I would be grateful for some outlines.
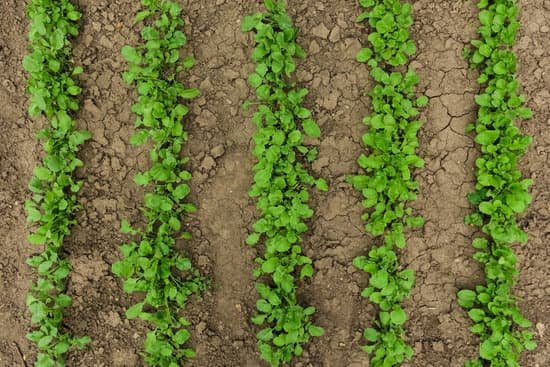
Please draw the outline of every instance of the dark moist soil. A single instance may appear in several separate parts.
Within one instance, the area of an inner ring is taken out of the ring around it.
[[[189,121],[190,142],[187,148],[193,175],[191,199],[200,209],[187,223],[195,238],[186,250],[214,284],[201,300],[193,300],[187,309],[198,357],[189,364],[196,367],[263,367],[255,347],[255,329],[248,321],[254,311],[256,296],[252,272],[256,250],[242,244],[257,213],[246,193],[251,183],[253,124],[239,106],[251,95],[245,79],[253,67],[250,58],[252,39],[239,31],[241,16],[261,8],[261,1],[183,0],[189,41],[186,51],[195,55],[199,64],[182,78],[202,91],[202,97],[190,103],[194,115]],[[416,173],[423,193],[413,207],[427,219],[425,229],[411,234],[401,261],[417,271],[418,282],[406,307],[410,317],[406,330],[416,354],[406,367],[456,367],[477,353],[477,339],[468,332],[470,321],[456,303],[456,290],[483,282],[482,270],[472,259],[472,229],[463,224],[463,216],[472,211],[465,197],[474,185],[473,167],[477,149],[463,128],[475,118],[476,75],[461,57],[461,50],[477,30],[476,9],[473,2],[415,0],[413,36],[418,44],[418,53],[412,63],[422,78],[419,90],[432,98],[422,117],[426,123],[420,134],[422,156],[426,158],[426,167]],[[126,239],[118,231],[120,219],[139,221],[142,192],[131,182],[134,174],[148,166],[147,151],[127,145],[133,129],[131,106],[136,94],[119,77],[125,66],[118,50],[126,43],[136,43],[138,28],[130,25],[140,2],[128,0],[78,0],[83,13],[81,36],[75,41],[74,62],[84,65],[82,108],[76,119],[95,136],[81,151],[85,167],[77,173],[86,182],[80,194],[84,208],[64,250],[74,267],[68,289],[75,303],[66,316],[67,328],[78,335],[91,335],[93,342],[88,350],[70,353],[68,367],[142,367],[139,354],[147,324],[124,319],[124,310],[136,300],[121,291],[119,280],[110,273],[110,265],[119,258],[118,246]],[[376,316],[374,307],[358,295],[367,282],[366,274],[355,270],[350,261],[370,248],[373,242],[362,229],[360,197],[345,182],[346,174],[357,171],[355,159],[361,152],[362,117],[369,112],[369,99],[362,94],[371,86],[367,68],[354,62],[354,55],[366,41],[367,31],[353,21],[361,10],[354,0],[289,0],[289,12],[301,30],[299,41],[309,53],[309,58],[298,65],[297,79],[311,91],[307,101],[322,129],[322,138],[310,142],[320,147],[320,157],[313,165],[314,174],[327,178],[331,186],[329,194],[312,193],[312,206],[317,210],[303,248],[313,258],[316,271],[313,280],[301,285],[301,302],[317,306],[316,322],[326,329],[325,336],[313,340],[294,367],[368,367],[368,357],[360,351],[361,331]],[[0,6],[0,208],[2,243],[0,249],[0,367],[30,366],[36,352],[24,337],[30,327],[25,298],[32,274],[24,260],[36,250],[27,245],[23,203],[29,196],[26,185],[43,151],[33,134],[44,121],[31,122],[26,113],[25,75],[20,63],[26,52],[25,1],[3,0]],[[544,0],[520,1],[523,25],[516,48],[520,67],[519,76],[535,119],[520,122],[523,131],[534,137],[534,143],[521,164],[522,172],[536,181],[532,191],[534,201],[520,223],[530,234],[529,244],[516,247],[521,274],[516,291],[521,298],[521,308],[534,323],[540,348],[524,355],[521,366],[550,366],[550,332],[544,329],[550,322],[550,271],[548,266],[550,222],[548,165],[550,149],[550,43],[549,39],[550,5]]]

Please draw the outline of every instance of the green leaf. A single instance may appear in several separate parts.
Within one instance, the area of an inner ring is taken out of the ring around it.
[[[124,234],[128,234],[136,232],[133,229],[130,224],[127,220],[123,219],[121,222],[121,232]]]
[[[498,75],[504,75],[508,73],[508,71],[505,63],[501,61],[501,62],[496,63],[493,68],[493,71]]]
[[[269,313],[272,311],[272,307],[270,303],[265,300],[261,299],[256,302],[256,306],[258,310],[265,313]]]
[[[481,202],[479,205],[479,209],[481,213],[485,214],[490,215],[493,213],[494,209],[492,204],[488,202]]]
[[[320,327],[314,325],[310,325],[308,328],[308,332],[309,332],[311,336],[315,337],[319,337],[323,335],[324,333],[324,329]]]
[[[366,340],[370,342],[375,342],[378,340],[379,336],[379,335],[378,331],[372,328],[367,328],[366,330],[365,328],[363,335]]]
[[[177,261],[176,266],[180,271],[187,271],[191,269],[192,269],[192,265],[191,260],[185,257],[179,257]]]
[[[73,76],[77,76],[83,73],[84,71],[83,67],[79,66],[78,66],[74,68],[72,74]]]
[[[37,269],[39,274],[44,274],[48,272],[51,268],[53,264],[53,262],[51,261],[44,261],[39,265]]]
[[[50,34],[50,36],[49,41],[51,46],[54,50],[58,50],[62,49],[65,45],[65,43],[66,39],[62,29],[58,28]]]
[[[404,310],[400,308],[397,308],[390,313],[390,318],[392,323],[396,325],[402,325],[406,322],[407,318],[406,314]]]
[[[91,338],[88,336],[82,336],[84,337],[74,338],[72,341],[74,346],[78,348],[78,349],[82,349],[91,342]]]
[[[510,195],[506,195],[506,202],[515,213],[523,213],[527,208],[531,201],[531,199],[530,195],[526,194],[522,195],[518,194],[514,195]]]
[[[59,306],[59,307],[66,308],[70,306],[72,302],[72,298],[68,295],[64,294],[62,294],[57,297],[56,302]]]
[[[473,321],[475,322],[479,322],[483,320],[485,316],[485,312],[481,309],[472,308],[468,313],[468,314]]]
[[[175,231],[179,231],[181,228],[181,221],[174,217],[171,217],[168,222],[169,226]]]
[[[363,12],[356,18],[356,22],[359,23],[360,23],[368,19],[370,15],[370,13],[368,12]],[[369,0],[372,1],[374,0]]]
[[[488,145],[494,143],[498,138],[500,134],[498,130],[487,130],[480,133],[476,135],[475,141],[479,144],[484,145]]]
[[[378,271],[372,275],[369,281],[370,285],[377,288],[382,289],[386,287],[388,283],[388,273],[384,270],[380,270]]]
[[[307,119],[302,122],[303,129],[306,134],[307,135],[315,138],[319,138],[321,134],[320,128],[319,127],[316,122],[311,119]]]
[[[491,360],[497,355],[497,351],[495,346],[491,340],[486,340],[481,344],[480,349],[480,356],[485,359],[490,361]]]
[[[49,60],[48,62],[48,66],[51,70],[55,72],[59,72],[59,71],[61,67],[61,63],[57,60]]]
[[[192,56],[186,56],[182,61],[183,68],[190,69],[195,65],[196,61],[194,57]]]
[[[296,114],[300,119],[307,119],[311,116],[311,112],[309,109],[305,108],[299,108]]]
[[[252,87],[257,88],[262,84],[263,80],[261,76],[256,73],[254,73],[249,75],[248,80],[249,83]]]
[[[277,257],[272,257],[264,262],[262,265],[262,271],[264,271],[266,273],[273,273],[278,265],[279,263],[279,261]]]
[[[51,179],[52,175],[51,171],[46,168],[47,167],[41,167],[39,166],[35,168],[33,172],[35,177],[43,181],[48,181]]]
[[[74,10],[72,10],[67,13],[67,17],[69,20],[76,21],[80,19],[82,14],[78,11]]]
[[[424,221],[423,217],[419,216],[411,216],[406,219],[407,225],[408,227],[413,228],[419,228],[423,227],[424,223]]]
[[[419,107],[423,107],[427,105],[429,100],[427,96],[420,96],[416,101],[416,105]]]
[[[248,16],[244,16],[241,26],[241,30],[244,32],[248,32],[254,29],[258,24],[260,20],[258,16],[259,15],[252,15]]]
[[[459,305],[465,308],[471,308],[474,304],[475,300],[476,302],[477,295],[474,291],[468,290],[462,290],[457,293],[458,298],[458,301]]]
[[[264,323],[267,316],[265,315],[257,315],[253,317],[251,321],[256,325],[262,325]]]
[[[533,117],[533,114],[531,109],[527,108],[520,108],[516,111],[518,112],[518,117],[522,118],[523,119],[529,119]]]
[[[253,233],[249,235],[246,240],[246,244],[250,245],[254,245],[257,244],[260,238],[260,234],[256,233]]]
[[[141,186],[145,186],[149,184],[150,180],[148,174],[144,173],[139,173],[135,175],[133,180],[137,185]]]
[[[57,172],[61,171],[64,167],[64,161],[59,157],[49,155],[45,157],[44,162],[47,168],[53,172]]]
[[[179,95],[181,98],[188,99],[193,99],[201,95],[198,89],[192,88],[194,89],[186,89],[182,91]]]
[[[485,44],[484,44],[480,46],[478,50],[480,54],[486,57],[488,57],[491,55],[492,51],[491,47],[489,45]]]
[[[267,328],[262,330],[257,334],[257,338],[262,341],[271,341],[269,340],[273,339],[273,333],[271,328]]]
[[[131,276],[133,272],[133,268],[132,267],[128,262],[124,261],[117,261],[119,262],[115,262],[112,266],[112,271],[114,274],[123,278],[127,278]]]
[[[131,63],[136,64],[140,64],[142,59],[142,57],[140,53],[133,47],[126,45],[122,47],[121,52],[121,53],[125,60]]]
[[[479,14],[479,19],[482,25],[488,25],[492,23],[492,13],[489,11],[481,11]]]
[[[76,96],[80,94],[81,92],[81,88],[77,86],[71,86],[67,88],[67,93],[71,95]]]
[[[36,362],[35,367],[54,367],[56,366],[56,362],[52,359],[52,357],[44,353],[39,353],[37,357],[37,361]]]
[[[286,339],[286,335],[284,334],[279,334],[272,341],[275,346],[280,347],[281,347],[287,344]]]
[[[524,343],[526,350],[531,351],[535,350],[537,347],[537,343],[535,341],[529,340]]]
[[[404,49],[403,49],[406,54],[410,56],[414,55],[416,52],[416,45],[412,40],[408,40],[410,41],[406,42]]]
[[[315,185],[317,189],[323,192],[327,192],[329,191],[329,187],[327,182],[323,179],[320,178],[315,181]]]
[[[92,134],[88,131],[76,131],[71,134],[70,138],[70,144],[74,146],[78,146],[80,145],[92,137]]]
[[[136,16],[135,17],[134,22],[136,23],[140,22],[144,20],[151,15],[151,11],[149,10],[144,10],[139,12],[138,12]]]
[[[262,100],[268,100],[270,97],[271,92],[271,88],[267,85],[261,85],[256,91],[257,94],[259,99]]]
[[[356,56],[356,60],[363,63],[366,62],[371,59],[373,53],[371,49],[369,48],[364,48],[360,50]]]
[[[26,71],[30,73],[35,73],[40,71],[42,67],[42,66],[32,55],[28,55],[24,57],[23,62],[23,66],[25,70]]]
[[[476,95],[475,98],[476,103],[480,106],[485,107],[490,107],[491,105],[491,97],[487,94],[483,94],[479,95]]]
[[[313,268],[311,264],[307,264],[303,266],[300,272],[300,278],[302,279],[306,277],[312,277],[313,275]]]
[[[47,346],[52,342],[53,338],[53,336],[51,335],[46,335],[39,340],[37,344],[40,349],[46,349]]]
[[[130,144],[133,145],[141,145],[148,139],[149,135],[148,131],[144,130],[143,130],[134,134],[130,139]]]
[[[65,354],[69,349],[70,348],[70,344],[67,342],[60,342],[56,344],[54,348],[54,352],[59,355]]]
[[[38,221],[42,218],[42,214],[39,210],[32,206],[29,206],[25,208],[27,213],[27,221],[30,223]]]
[[[144,303],[142,302],[140,302],[130,307],[126,312],[126,317],[131,320],[137,317],[141,314],[143,307]]]
[[[46,237],[42,235],[36,233],[34,234],[30,234],[27,238],[28,242],[33,245],[41,245],[45,243],[46,241]]]
[[[183,329],[181,330],[180,330],[174,335],[172,339],[176,344],[181,345],[188,341],[190,337],[191,333],[187,330]]]
[[[179,184],[173,192],[174,198],[178,200],[180,200],[186,197],[190,193],[190,189],[189,185],[185,184]]]

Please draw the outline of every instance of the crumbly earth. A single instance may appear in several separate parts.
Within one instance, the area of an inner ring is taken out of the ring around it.
[[[250,59],[251,37],[239,31],[241,16],[261,8],[261,0],[183,0],[189,44],[185,52],[195,54],[199,64],[181,79],[202,91],[202,97],[190,103],[194,115],[188,120],[190,168],[194,175],[191,200],[199,206],[199,212],[187,221],[194,238],[185,249],[203,272],[212,279],[212,287],[199,299],[192,300],[186,312],[192,322],[193,344],[199,356],[188,365],[198,367],[262,367],[255,345],[255,328],[248,321],[254,312],[256,296],[252,274],[256,249],[244,246],[244,239],[257,214],[253,201],[247,197],[254,161],[251,155],[253,126],[240,106],[251,94],[245,79],[253,67]],[[427,219],[425,229],[410,234],[407,249],[402,252],[402,263],[417,270],[418,282],[406,307],[410,317],[406,333],[416,353],[406,367],[457,367],[477,352],[477,339],[469,333],[470,320],[456,303],[456,290],[483,282],[482,269],[472,259],[472,229],[463,224],[463,216],[472,211],[465,197],[474,183],[473,167],[477,149],[463,128],[475,118],[476,74],[461,57],[461,50],[475,34],[477,25],[475,4],[471,2],[414,0],[415,20],[413,35],[419,50],[412,63],[422,78],[418,91],[432,98],[422,117],[425,123],[420,135],[422,156],[426,158],[426,167],[416,173],[423,193],[413,207]],[[131,23],[140,1],[124,0],[78,0],[83,15],[81,34],[75,41],[74,62],[84,65],[82,107],[77,116],[80,126],[90,130],[94,137],[81,151],[85,167],[77,173],[86,182],[80,194],[84,208],[78,215],[78,224],[66,242],[65,253],[74,267],[68,289],[75,303],[66,316],[66,327],[78,335],[91,335],[91,348],[69,354],[68,367],[142,367],[139,354],[147,324],[125,320],[124,311],[135,299],[121,291],[120,282],[110,273],[110,265],[119,258],[118,246],[126,239],[118,231],[120,219],[140,222],[139,206],[143,192],[132,183],[133,174],[148,166],[147,151],[127,144],[134,127],[130,108],[136,94],[122,82],[120,74],[126,68],[119,51],[125,43],[136,43],[138,28]],[[322,129],[322,138],[310,141],[319,147],[320,157],[312,166],[314,174],[327,178],[331,186],[329,194],[312,192],[312,206],[317,211],[304,244],[305,251],[314,261],[316,272],[312,280],[300,285],[301,302],[317,306],[316,322],[326,329],[326,335],[312,341],[294,367],[368,367],[368,357],[360,351],[362,329],[375,317],[375,308],[359,295],[368,278],[351,265],[352,258],[366,252],[373,244],[362,228],[360,196],[345,182],[346,175],[357,171],[356,158],[361,152],[362,118],[369,110],[369,99],[363,94],[371,85],[366,66],[355,63],[354,56],[367,39],[365,28],[353,22],[361,10],[354,0],[289,0],[289,12],[301,30],[299,41],[309,53],[308,59],[298,63],[297,81],[311,90],[307,101]],[[30,366],[37,351],[24,338],[30,327],[25,298],[32,274],[24,259],[38,250],[27,245],[23,202],[28,198],[27,183],[42,153],[34,134],[44,121],[31,121],[26,114],[25,74],[20,63],[26,52],[25,0],[5,0],[0,3],[0,211],[0,232],[4,241],[0,249],[0,367]],[[534,137],[534,143],[520,166],[536,183],[532,190],[534,201],[520,222],[530,235],[529,244],[516,247],[521,274],[516,291],[525,314],[534,322],[540,348],[523,356],[522,366],[550,366],[550,296],[550,272],[547,261],[550,238],[550,180],[547,176],[550,147],[550,4],[544,0],[521,0],[523,26],[516,47],[520,67],[519,76],[535,119],[521,122],[521,129]]]

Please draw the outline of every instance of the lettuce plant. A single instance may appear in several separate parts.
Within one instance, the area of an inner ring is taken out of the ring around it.
[[[308,204],[309,199],[308,186],[314,186],[323,191],[329,190],[323,179],[314,179],[308,172],[304,163],[314,161],[318,150],[304,145],[304,136],[320,137],[320,128],[312,118],[310,110],[301,105],[308,92],[305,88],[297,88],[291,79],[296,67],[294,59],[305,57],[305,51],[295,42],[298,31],[287,14],[284,1],[265,0],[266,12],[253,14],[244,18],[241,29],[246,32],[254,31],[255,48],[252,57],[257,67],[248,79],[249,83],[257,92],[257,109],[252,119],[258,129],[254,136],[255,147],[253,153],[258,162],[254,167],[254,183],[249,193],[251,197],[257,198],[257,207],[261,214],[246,242],[250,245],[263,244],[263,254],[256,259],[258,267],[253,274],[262,280],[255,284],[260,297],[256,304],[258,312],[252,319],[253,323],[262,326],[257,336],[261,357],[273,366],[291,362],[293,356],[302,354],[304,345],[314,336],[323,335],[323,329],[311,323],[315,307],[300,305],[297,299],[297,278],[302,279],[313,276],[312,260],[303,254],[301,249],[302,235],[309,229],[305,221],[313,216],[313,211]]]
[[[483,234],[473,240],[473,247],[478,250],[474,258],[484,265],[486,282],[473,288],[461,290],[458,294],[458,303],[466,309],[474,324],[470,330],[480,337],[479,357],[466,363],[466,367],[500,366],[519,367],[519,359],[521,351],[534,349],[533,332],[527,330],[532,323],[524,318],[517,304],[517,299],[512,292],[518,273],[516,266],[517,259],[511,246],[515,243],[527,242],[527,234],[518,226],[517,216],[524,212],[531,201],[528,190],[533,180],[523,178],[517,164],[531,143],[531,137],[522,134],[514,122],[517,118],[526,119],[531,118],[533,112],[524,106],[524,97],[518,94],[519,83],[516,77],[517,65],[516,57],[512,50],[520,24],[517,19],[518,7],[515,0],[482,0],[478,2],[480,27],[478,32],[481,38],[471,41],[471,47],[464,51],[472,66],[480,70],[478,82],[483,90],[474,98],[479,108],[476,122],[468,127],[476,133],[475,142],[480,145],[481,155],[476,161],[476,181],[475,191],[469,194],[469,201],[477,210],[466,217],[466,222],[479,228]]]
[[[43,116],[49,124],[37,134],[38,138],[44,141],[45,155],[41,165],[35,168],[29,187],[33,194],[32,199],[25,202],[25,208],[34,231],[27,238],[31,244],[41,246],[42,252],[29,258],[26,262],[38,272],[38,278],[31,287],[26,303],[32,315],[31,323],[36,327],[26,336],[40,349],[34,366],[41,367],[60,367],[65,365],[65,355],[73,347],[83,348],[89,341],[89,337],[75,337],[63,328],[63,314],[65,309],[71,305],[71,297],[66,294],[66,282],[71,270],[69,262],[63,257],[62,248],[65,237],[70,234],[70,228],[75,222],[75,213],[80,207],[76,196],[83,183],[76,179],[73,172],[84,163],[76,157],[80,146],[91,136],[89,132],[76,130],[76,124],[71,115],[79,109],[78,97],[82,91],[75,79],[82,72],[82,68],[73,66],[70,61],[72,52],[70,39],[78,34],[78,24],[81,14],[70,1],[32,0],[28,5],[27,14],[30,21],[29,38],[30,54],[25,57],[23,63],[25,70],[29,73],[28,90],[30,97],[29,113],[31,117]]]
[[[142,44],[136,47],[126,46],[122,47],[122,54],[130,66],[123,76],[125,82],[136,86],[139,98],[132,109],[137,116],[135,123],[137,130],[129,142],[134,145],[150,144],[151,168],[133,177],[136,184],[149,189],[145,195],[142,210],[146,223],[138,228],[132,227],[126,220],[122,221],[121,232],[136,237],[134,241],[121,245],[122,260],[113,264],[112,271],[124,279],[125,292],[145,294],[142,300],[128,309],[126,315],[128,319],[139,318],[152,323],[153,329],[145,337],[144,354],[145,361],[149,366],[178,367],[196,354],[187,344],[190,337],[189,321],[180,314],[190,296],[202,292],[207,284],[189,258],[180,253],[175,247],[177,239],[189,240],[192,236],[185,230],[182,219],[197,209],[185,200],[191,191],[188,183],[192,174],[184,168],[189,158],[181,156],[182,148],[188,138],[183,121],[189,110],[181,101],[199,96],[198,90],[187,88],[177,80],[178,73],[193,66],[193,57],[180,58],[180,50],[186,43],[186,36],[181,30],[184,24],[181,7],[176,2],[157,0],[141,0],[145,8],[136,15],[136,22],[148,22],[141,29]]]
[[[371,114],[362,121],[370,128],[362,137],[364,145],[370,150],[368,155],[362,154],[357,161],[363,173],[349,177],[349,182],[364,195],[363,205],[367,210],[362,217],[366,222],[365,231],[379,239],[379,245],[371,249],[366,256],[357,257],[353,262],[355,266],[370,274],[369,283],[361,295],[377,305],[379,311],[375,326],[364,330],[364,336],[368,343],[362,348],[371,355],[371,367],[388,367],[397,366],[412,356],[413,350],[405,341],[403,325],[408,318],[401,304],[409,295],[415,281],[414,271],[402,268],[396,250],[406,247],[405,232],[407,228],[418,228],[423,226],[423,218],[413,215],[408,203],[416,199],[419,186],[412,176],[414,168],[423,167],[424,161],[415,153],[418,146],[417,134],[422,124],[417,120],[418,108],[427,104],[428,100],[425,96],[416,98],[414,91],[419,79],[413,70],[404,68],[408,62],[408,57],[415,53],[416,47],[409,34],[409,28],[413,22],[411,5],[394,0],[359,0],[365,10],[358,18],[358,22],[367,22],[371,30],[368,39],[370,46],[362,49],[357,56],[358,61],[368,64],[375,85],[369,94],[372,101]]]

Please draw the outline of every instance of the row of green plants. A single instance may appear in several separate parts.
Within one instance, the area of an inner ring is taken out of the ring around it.
[[[122,260],[113,264],[112,272],[124,279],[124,292],[143,294],[143,298],[126,311],[126,318],[131,319],[137,318],[152,323],[152,330],[146,334],[144,347],[144,360],[149,366],[178,367],[196,354],[187,344],[191,334],[188,328],[190,323],[181,313],[192,295],[199,294],[206,288],[207,282],[184,253],[177,248],[178,240],[188,241],[192,236],[186,229],[183,220],[197,209],[187,200],[190,190],[188,183],[192,174],[184,168],[190,159],[182,155],[182,148],[189,138],[184,126],[189,109],[182,101],[196,98],[199,94],[198,89],[186,88],[178,79],[179,73],[194,66],[194,59],[189,56],[182,58],[180,51],[187,42],[183,29],[182,8],[176,2],[161,0],[142,0],[143,9],[136,16],[135,21],[142,24],[140,45],[134,46],[123,46],[122,54],[129,67],[122,77],[127,83],[136,87],[138,99],[131,109],[137,116],[135,123],[137,131],[129,142],[134,145],[148,144],[151,168],[135,175],[134,182],[145,189],[144,204],[141,210],[145,220],[144,224],[136,226],[123,219],[121,229],[122,233],[132,236],[134,240],[121,246]]]
[[[189,201],[191,173],[186,168],[189,158],[181,155],[188,136],[184,128],[189,110],[183,101],[199,97],[199,91],[179,83],[180,73],[194,66],[194,57],[181,55],[187,41],[183,30],[182,9],[176,2],[165,0],[141,0],[143,6],[134,19],[141,25],[141,44],[123,47],[122,55],[129,65],[122,78],[137,91],[138,99],[131,109],[136,115],[136,132],[129,143],[149,146],[150,168],[135,175],[134,182],[145,190],[141,219],[134,225],[123,219],[120,231],[132,239],[121,246],[122,259],[112,265],[112,272],[123,279],[123,291],[140,294],[140,300],[125,312],[128,319],[138,318],[151,323],[142,355],[149,366],[176,367],[185,363],[196,354],[188,344],[190,322],[181,314],[190,298],[206,289],[208,282],[179,247],[192,238],[183,220],[197,209]],[[255,102],[245,101],[245,110],[254,107],[254,182],[248,194],[256,200],[260,216],[246,242],[259,250],[254,273],[259,297],[252,322],[258,326],[257,343],[261,357],[273,367],[288,363],[301,354],[312,337],[322,336],[325,331],[314,323],[315,308],[298,300],[297,291],[314,274],[312,260],[303,253],[302,245],[313,211],[309,205],[309,189],[328,191],[327,181],[310,175],[309,166],[317,158],[317,149],[305,143],[306,138],[319,138],[322,132],[303,102],[309,91],[295,84],[296,60],[307,55],[297,42],[298,30],[286,11],[285,0],[264,0],[265,11],[244,17],[241,31],[253,33],[255,70],[247,79],[256,93]],[[402,305],[416,282],[414,272],[401,264],[398,253],[406,247],[406,233],[423,226],[424,218],[414,215],[410,203],[416,199],[420,184],[413,177],[415,169],[423,167],[424,161],[418,155],[419,109],[428,104],[428,98],[414,93],[420,78],[407,64],[417,50],[408,30],[413,23],[411,4],[396,0],[358,0],[364,10],[356,20],[369,28],[368,45],[359,52],[356,60],[367,65],[375,86],[367,93],[371,99],[371,112],[363,121],[368,129],[361,139],[368,151],[357,159],[362,173],[350,176],[347,181],[363,195],[365,229],[377,242],[366,255],[355,258],[354,265],[369,274],[368,286],[360,294],[378,306],[378,315],[372,326],[365,329],[363,350],[371,355],[372,367],[394,367],[411,358],[414,352],[406,341],[404,325],[408,318]],[[512,244],[528,240],[516,221],[531,201],[528,191],[532,181],[523,178],[517,164],[532,140],[520,132],[514,120],[531,117],[531,111],[524,107],[524,96],[518,95],[517,62],[512,49],[519,26],[516,0],[481,0],[479,4],[480,36],[465,53],[473,66],[479,69],[482,91],[476,98],[479,109],[477,122],[469,127],[482,151],[476,162],[477,187],[468,199],[478,210],[466,218],[467,223],[477,226],[483,234],[474,240],[475,258],[485,266],[486,284],[459,291],[457,300],[473,320],[472,332],[480,336],[479,357],[466,363],[466,367],[517,367],[521,351],[536,348],[530,322],[522,316],[512,291],[518,275]],[[30,54],[22,62],[29,75],[30,116],[43,116],[48,125],[37,134],[44,142],[45,155],[28,185],[34,196],[24,204],[32,230],[28,241],[43,250],[27,260],[38,274],[27,298],[33,329],[27,336],[38,348],[36,367],[64,367],[66,352],[90,343],[90,337],[74,337],[63,326],[63,312],[72,302],[65,289],[71,268],[62,251],[64,240],[75,223],[75,212],[81,208],[76,197],[83,183],[75,178],[75,170],[84,164],[77,156],[80,147],[90,136],[90,132],[78,130],[71,115],[78,110],[81,90],[75,79],[84,71],[71,63],[71,38],[78,35],[78,24],[81,14],[69,0],[32,0],[28,5]]]
[[[516,256],[511,246],[515,243],[526,243],[527,234],[518,226],[517,217],[524,212],[532,199],[528,192],[533,180],[523,178],[517,164],[533,140],[529,136],[523,135],[515,124],[515,119],[529,119],[533,112],[524,106],[524,97],[518,94],[519,84],[516,76],[517,68],[516,56],[512,50],[520,25],[518,21],[518,8],[516,0],[480,0],[478,4],[480,25],[478,32],[480,37],[471,42],[471,47],[465,50],[465,56],[479,72],[478,82],[482,91],[474,98],[479,108],[476,123],[469,126],[469,131],[475,131],[475,142],[480,146],[481,154],[475,163],[477,179],[475,189],[467,198],[477,210],[466,217],[466,222],[480,229],[480,235],[473,240],[473,246],[477,251],[473,257],[484,266],[485,284],[478,285],[473,289],[463,289],[458,294],[459,304],[466,309],[473,323],[471,331],[480,337],[479,357],[466,363],[466,367],[501,366],[518,367],[521,351],[534,349],[537,345],[533,340],[534,333],[529,330],[532,323],[523,316],[518,306],[518,299],[512,294],[518,274]]]
[[[256,258],[257,268],[253,273],[258,279],[256,287],[260,297],[256,304],[257,312],[251,322],[262,327],[257,336],[259,350],[262,358],[274,367],[290,362],[294,356],[300,356],[311,337],[321,336],[325,331],[311,321],[316,308],[300,304],[297,299],[298,281],[309,278],[313,275],[312,260],[303,254],[301,246],[302,236],[308,229],[307,220],[315,214],[308,204],[309,196],[308,187],[314,186],[323,192],[328,190],[327,183],[322,179],[314,179],[308,171],[308,165],[317,157],[317,149],[304,145],[304,137],[319,138],[321,133],[309,110],[301,105],[309,90],[297,86],[292,80],[296,67],[295,58],[303,58],[307,55],[296,41],[298,30],[286,12],[285,1],[264,0],[265,12],[247,16],[242,21],[243,32],[253,32],[255,45],[252,58],[256,65],[255,70],[248,78],[250,86],[255,89],[257,98],[253,120],[257,130],[253,137],[255,145],[253,153],[258,162],[254,167],[254,183],[249,192],[250,196],[257,199],[257,207],[261,214],[246,242],[250,245],[261,246],[263,253]],[[245,110],[251,105],[247,102]]]
[[[37,346],[39,351],[35,367],[64,367],[65,354],[73,347],[82,348],[90,341],[89,337],[75,337],[62,327],[64,310],[71,305],[71,298],[67,293],[66,283],[72,268],[63,253],[63,244],[75,222],[75,213],[80,207],[76,195],[83,184],[75,176],[75,170],[84,163],[76,157],[80,147],[90,136],[90,132],[78,130],[71,115],[80,108],[78,97],[82,91],[75,79],[83,71],[81,67],[75,67],[71,61],[72,50],[71,39],[79,34],[78,21],[82,15],[69,0],[31,0],[27,9],[30,26],[28,36],[31,53],[24,58],[23,66],[29,74],[28,89],[30,96],[29,115],[34,118],[42,117],[46,124],[36,136],[44,142],[44,156],[41,164],[36,167],[29,183],[32,198],[25,202],[28,223],[32,226],[32,232],[28,237],[29,242],[40,247],[41,251],[29,258],[26,262],[37,271],[37,279],[31,286],[26,302],[31,314],[32,331],[26,337]]]
[[[362,138],[369,155],[362,154],[357,161],[362,170],[361,174],[351,176],[348,181],[364,196],[363,205],[366,211],[361,218],[366,221],[365,230],[378,241],[366,255],[355,258],[353,264],[370,275],[368,285],[360,294],[378,306],[378,316],[373,326],[365,329],[364,337],[368,343],[362,349],[371,355],[371,367],[387,367],[398,366],[413,355],[413,349],[406,343],[404,327],[407,317],[402,303],[408,297],[415,282],[415,275],[412,269],[404,269],[399,260],[398,250],[405,248],[407,229],[423,227],[423,217],[413,215],[413,211],[408,204],[416,199],[420,184],[413,178],[414,169],[423,167],[424,161],[415,153],[419,145],[417,134],[422,124],[417,118],[419,113],[418,108],[426,105],[428,101],[426,96],[415,97],[415,87],[419,81],[417,74],[407,66],[409,59],[416,51],[415,43],[410,38],[409,29],[413,22],[411,4],[393,0],[359,0],[364,10],[356,21],[368,24],[370,31],[368,38],[369,46],[361,49],[357,56],[357,61],[368,65],[375,86],[368,93],[371,99],[371,112],[362,122],[369,128]]]

